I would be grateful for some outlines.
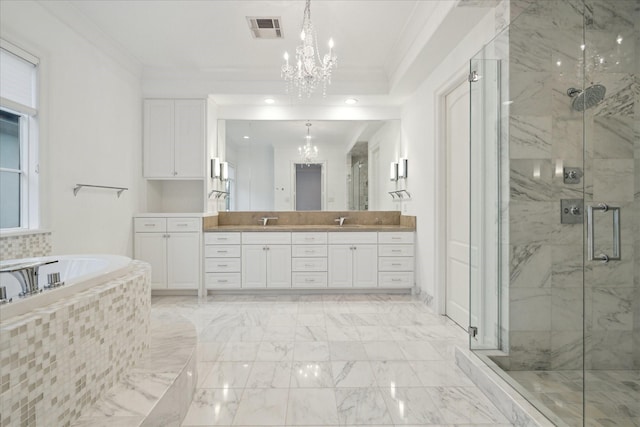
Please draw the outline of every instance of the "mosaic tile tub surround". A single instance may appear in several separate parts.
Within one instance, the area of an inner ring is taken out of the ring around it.
[[[51,232],[43,232],[39,233],[14,235],[5,236],[0,234],[0,260],[17,259],[34,257],[47,256],[51,255],[52,248],[51,239]]]
[[[126,275],[97,286],[68,299],[0,323],[0,426],[65,426],[77,419],[85,408],[93,404],[121,378],[140,358],[149,345],[150,311],[150,266],[144,262],[132,261],[132,268]]]

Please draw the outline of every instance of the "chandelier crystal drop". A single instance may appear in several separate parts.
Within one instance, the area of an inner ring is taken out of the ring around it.
[[[313,25],[311,21],[310,6],[310,0],[306,0],[301,33],[301,44],[296,47],[295,64],[291,65],[289,62],[289,54],[285,51],[284,58],[285,62],[282,67],[282,76],[287,83],[287,93],[289,93],[292,85],[298,88],[298,96],[300,99],[304,95],[310,97],[318,85],[322,82],[323,92],[323,96],[326,96],[326,91],[327,85],[331,83],[331,77],[332,69],[337,66],[337,58],[333,52],[333,39],[329,39],[329,52],[321,58],[317,44],[317,36]]]
[[[305,137],[306,143],[302,146],[298,146],[298,153],[301,158],[302,162],[306,163],[308,165],[316,159],[318,155],[318,150],[317,146],[311,144],[310,128],[312,124],[309,122],[306,123],[307,129],[307,134]]]

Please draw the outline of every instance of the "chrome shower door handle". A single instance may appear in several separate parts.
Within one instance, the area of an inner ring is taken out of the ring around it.
[[[621,239],[620,235],[621,231],[620,222],[620,207],[611,207],[604,203],[601,203],[596,206],[588,206],[587,211],[587,229],[588,251],[588,259],[591,261],[601,261],[605,263],[615,260],[621,260]],[[612,211],[613,229],[613,234],[612,238],[613,242],[613,254],[611,255],[603,254],[595,255],[595,238],[594,215],[594,211],[599,211],[605,213],[609,211]]]

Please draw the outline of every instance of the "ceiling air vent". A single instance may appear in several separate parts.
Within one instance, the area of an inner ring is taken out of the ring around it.
[[[247,17],[248,24],[253,38],[260,39],[273,39],[282,38],[283,36],[282,30],[280,26],[280,17]]]

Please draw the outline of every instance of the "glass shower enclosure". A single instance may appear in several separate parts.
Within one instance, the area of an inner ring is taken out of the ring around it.
[[[555,424],[561,426],[640,426],[640,0],[568,0],[564,1],[511,1],[510,24],[470,61],[471,115],[471,201],[470,348]]]

